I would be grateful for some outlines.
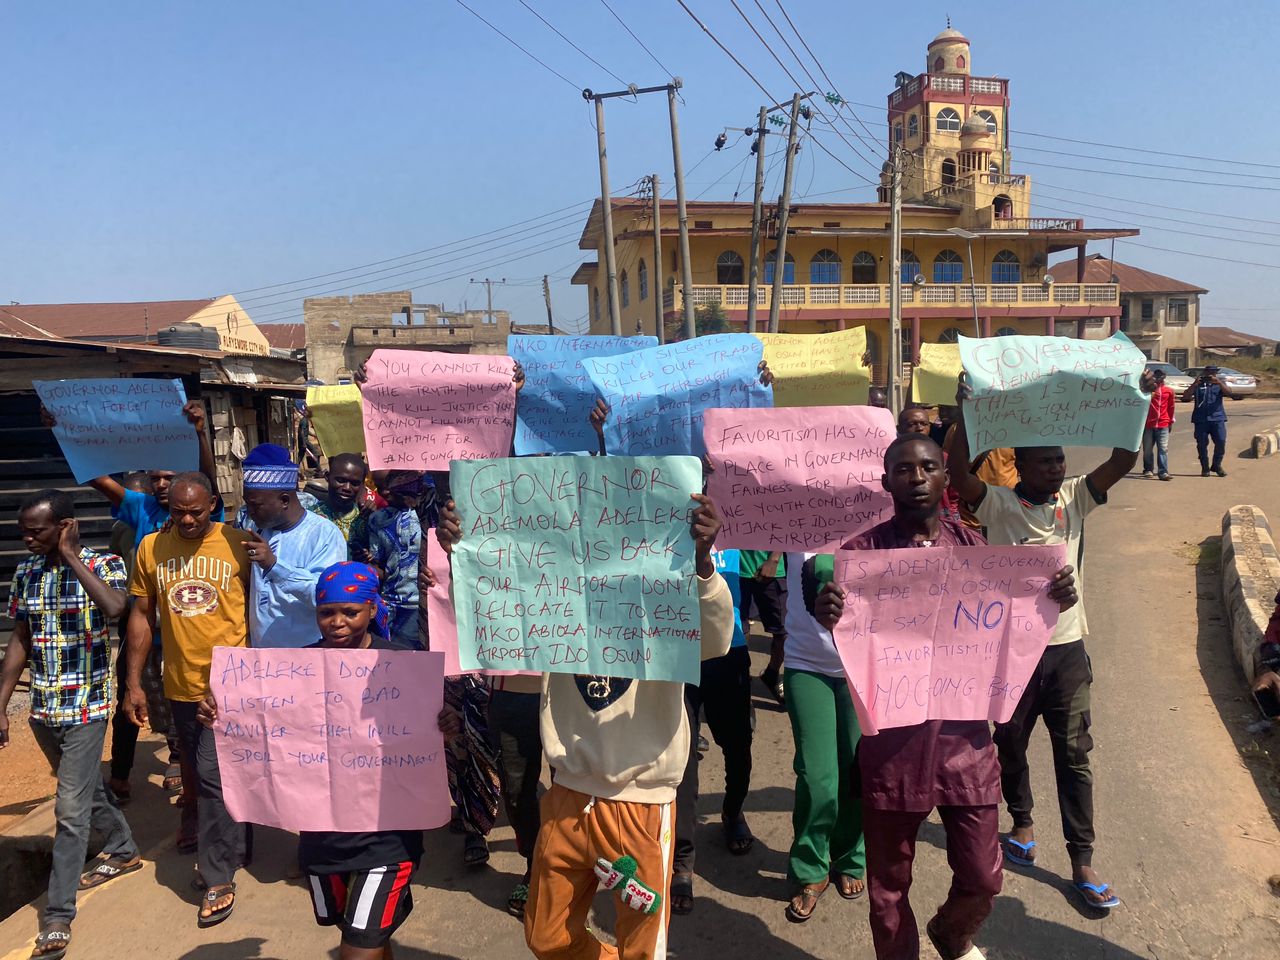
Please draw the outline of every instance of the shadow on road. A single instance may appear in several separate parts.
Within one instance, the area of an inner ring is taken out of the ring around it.
[[[202,944],[182,955],[178,960],[282,960],[282,959],[263,954],[262,949],[267,940],[257,937],[250,937],[231,942],[216,944],[212,943]]]
[[[1270,732],[1249,733],[1247,727],[1261,717],[1251,697],[1246,683],[1235,660],[1221,589],[1221,537],[1215,536],[1201,541],[1199,558],[1196,566],[1197,642],[1197,658],[1205,685],[1224,726],[1235,744],[1276,826],[1280,829],[1280,768],[1266,750],[1274,754],[1280,746],[1274,724]]]
[[[996,899],[993,912],[985,924],[979,937],[982,949],[991,957],[1010,958],[1034,958],[1038,960],[1077,960],[1084,957],[1105,957],[1109,960],[1151,960],[1150,956],[1139,955],[1117,945],[1109,938],[1079,931],[1064,925],[1029,915],[1021,900],[1001,895]],[[1105,932],[1111,920],[1104,920],[1100,928]]]

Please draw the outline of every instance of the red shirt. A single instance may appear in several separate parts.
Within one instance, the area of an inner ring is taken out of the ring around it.
[[[1176,398],[1173,390],[1167,386],[1162,385],[1155,388],[1151,397],[1151,401],[1145,424],[1147,428],[1168,428],[1174,423]]]

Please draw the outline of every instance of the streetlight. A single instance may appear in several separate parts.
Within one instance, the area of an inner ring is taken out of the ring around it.
[[[948,228],[946,232],[957,237],[965,239],[968,253],[970,280],[970,290],[974,325],[975,325],[975,337],[982,337],[982,332],[978,312],[978,307],[976,297],[976,275],[974,269],[972,246],[972,240],[978,238],[980,235],[960,227]]]

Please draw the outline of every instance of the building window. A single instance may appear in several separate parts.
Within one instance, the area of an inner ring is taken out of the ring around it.
[[[965,69],[966,63],[966,58],[962,55],[958,55],[956,59],[956,65],[957,69],[961,70]]]
[[[901,253],[901,260],[900,279],[902,284],[910,284],[914,283],[915,277],[920,274],[920,263],[918,257],[914,252],[904,249]]]
[[[997,284],[1021,283],[1020,263],[1019,259],[1015,253],[1009,250],[1002,250],[996,254],[993,260],[991,270],[991,282]]]
[[[941,166],[941,186],[946,187],[951,186],[955,184],[957,176],[957,166],[955,160],[950,158],[942,159]]]
[[[1188,322],[1189,316],[1189,301],[1184,298],[1171,298],[1168,302],[1168,307],[1166,323],[1177,325],[1184,325]]]
[[[1005,326],[1000,328],[996,332],[996,336],[1001,337],[1018,335],[1018,330],[1012,327]]]
[[[647,299],[649,287],[648,284],[648,271],[646,261],[641,259],[638,265],[638,279],[639,297],[641,301]]]
[[[619,281],[621,306],[624,308],[628,307],[630,302],[630,296],[629,279],[627,271],[623,270],[620,275]]]
[[[1141,302],[1141,321],[1152,321],[1154,318],[1154,301],[1151,299],[1143,299]]]
[[[810,261],[810,283],[815,285],[822,284],[840,284],[841,262],[838,254],[829,249],[824,249],[817,252]]]
[[[1180,370],[1185,370],[1188,363],[1188,351],[1184,349],[1171,349],[1166,352],[1166,362],[1176,367]]]
[[[1120,320],[1125,321],[1129,320],[1130,306],[1130,302],[1126,299],[1121,302],[1120,307]]]
[[[876,365],[880,363],[880,343],[878,335],[868,329],[866,332],[866,351],[871,365]]]
[[[601,319],[600,294],[598,288],[593,288],[593,302],[592,307],[594,320],[598,323]]]
[[[744,262],[740,254],[732,250],[721,253],[717,260],[717,285],[741,285],[745,282],[744,277]]]
[[[944,71],[945,63],[944,58],[940,56],[934,59],[934,73],[941,73]]]
[[[942,331],[937,342],[947,344],[958,343],[958,339],[963,332],[957,327],[948,327]]]
[[[789,252],[785,255],[783,283],[789,285],[795,283],[795,268],[793,255]],[[772,284],[774,280],[776,256],[776,248],[767,254],[765,262],[765,284]]]
[[[985,110],[978,110],[977,114],[985,123],[989,134],[996,135],[998,131],[998,127],[996,119],[992,112]]]
[[[918,136],[918,118],[916,114],[910,114],[907,119],[907,137],[913,139]]]
[[[894,142],[900,144],[903,140],[903,126],[901,122],[894,124],[893,132]]]
[[[961,119],[959,113],[951,108],[944,108],[937,114],[935,122],[935,128],[936,132],[958,133],[961,126]]]
[[[852,261],[852,283],[857,284],[875,284],[877,280],[877,262],[874,255],[866,251],[862,251],[855,255]]]
[[[1011,200],[1007,195],[1001,194],[993,198],[992,205],[995,219],[1002,220],[1012,219],[1013,215],[1013,205]]]
[[[998,178],[1001,172],[1000,164],[994,160],[989,163],[989,174],[994,178]],[[994,180],[993,182],[998,182],[998,180]]]
[[[933,283],[952,284],[961,283],[963,279],[963,262],[961,258],[954,250],[944,249],[935,258],[933,266]]]

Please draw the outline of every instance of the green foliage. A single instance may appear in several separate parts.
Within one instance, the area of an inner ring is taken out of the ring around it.
[[[695,321],[698,336],[732,332],[732,327],[722,305],[718,301],[695,308]],[[684,320],[682,312],[666,319],[664,330],[665,342],[672,342],[684,339]]]

